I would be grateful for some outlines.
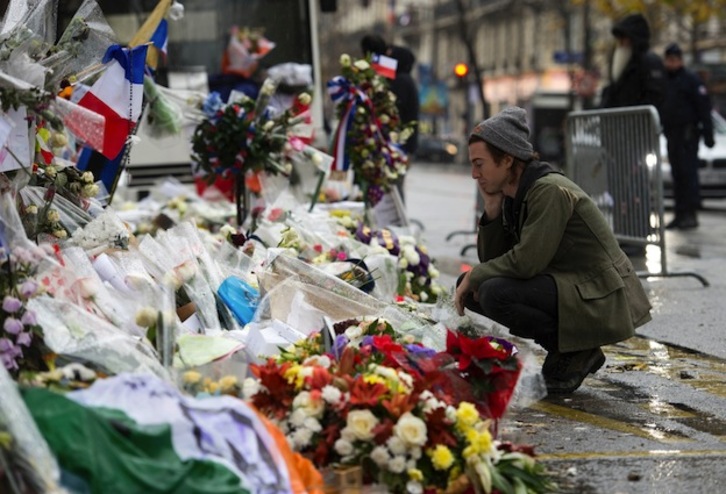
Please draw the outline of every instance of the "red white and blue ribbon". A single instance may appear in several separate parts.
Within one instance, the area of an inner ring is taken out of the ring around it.
[[[370,101],[366,94],[344,77],[337,76],[327,83],[328,92],[333,102],[337,105],[346,105],[346,106],[335,133],[333,145],[333,156],[334,160],[331,166],[331,171],[347,171],[350,167],[350,157],[346,147],[346,136],[353,122],[356,110],[359,104],[370,105]]]

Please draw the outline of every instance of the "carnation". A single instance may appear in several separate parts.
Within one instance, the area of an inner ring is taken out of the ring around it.
[[[322,390],[322,397],[324,401],[332,405],[339,403],[342,397],[342,393],[339,389],[335,387],[330,385],[326,385]]]
[[[260,384],[258,380],[252,377],[248,377],[243,381],[242,388],[242,395],[246,400],[251,398],[257,394],[260,390]]]
[[[334,448],[337,453],[342,456],[347,456],[353,453],[354,449],[352,443],[346,440],[341,438],[336,441],[334,445]]]
[[[405,454],[406,450],[406,445],[399,437],[395,436],[391,436],[386,443],[391,452],[396,455],[400,455]]]
[[[292,437],[293,443],[296,449],[303,449],[309,445],[313,435],[313,433],[310,429],[304,428],[299,428],[293,432]]]
[[[390,460],[390,456],[388,450],[383,446],[376,446],[371,452],[370,456],[373,461],[380,467],[384,467]]]
[[[394,457],[388,464],[388,470],[394,473],[403,473],[406,468],[406,460],[404,456],[398,456]]]

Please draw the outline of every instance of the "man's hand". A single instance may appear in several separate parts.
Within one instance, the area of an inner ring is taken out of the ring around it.
[[[470,276],[471,270],[470,272],[465,273],[456,289],[454,302],[457,312],[460,316],[464,316],[464,301],[466,296],[470,291]]]
[[[483,199],[484,205],[484,210],[487,220],[491,221],[497,218],[501,214],[504,197],[502,192],[493,193],[488,193],[483,190],[479,184],[478,185],[479,192]]]

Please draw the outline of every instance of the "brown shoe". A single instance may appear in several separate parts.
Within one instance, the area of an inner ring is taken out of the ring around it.
[[[543,375],[545,379],[547,390],[549,394],[570,394],[580,387],[583,381],[588,374],[594,373],[606,362],[606,358],[600,347],[595,349],[573,352],[561,353],[555,358],[553,355],[553,362],[548,368],[546,373],[543,365]]]

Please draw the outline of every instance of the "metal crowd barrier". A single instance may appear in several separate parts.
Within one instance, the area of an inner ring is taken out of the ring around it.
[[[665,242],[663,192],[659,134],[660,126],[658,113],[652,105],[572,112],[568,114],[566,135],[567,173],[586,192],[591,195],[608,221],[620,243],[636,246],[657,245],[660,249],[660,273],[647,271],[637,273],[641,277],[660,277],[691,276],[696,278],[705,286],[710,285],[705,278],[694,272],[684,272],[672,273],[667,270]]]

